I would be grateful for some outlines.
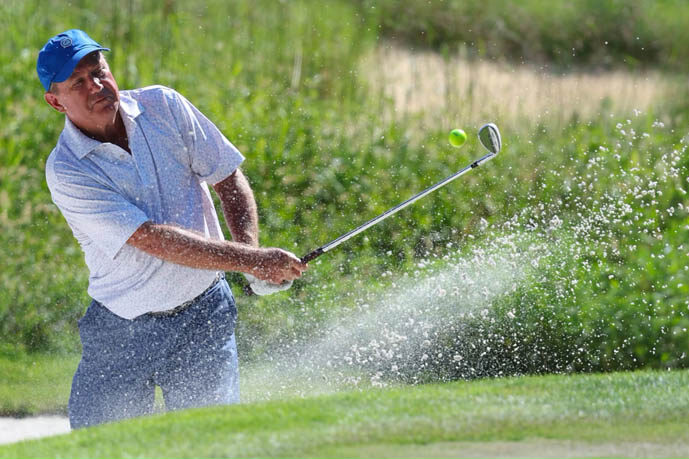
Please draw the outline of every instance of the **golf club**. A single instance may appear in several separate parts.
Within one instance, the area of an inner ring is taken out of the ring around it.
[[[307,263],[311,261],[371,227],[377,224],[423,197],[444,186],[459,177],[463,175],[470,170],[495,157],[501,151],[501,138],[500,133],[496,125],[492,123],[488,123],[481,127],[478,133],[479,140],[489,153],[473,162],[461,170],[415,195],[403,202],[332,241],[314,250],[301,258],[302,263]]]
[[[480,165],[496,156],[501,151],[501,135],[496,125],[492,123],[484,124],[479,130],[478,135],[480,142],[489,153],[474,161],[464,168],[441,181],[431,186],[394,207],[328,243],[312,251],[301,258],[302,263],[307,263],[311,261],[371,227],[377,224],[423,197],[442,187]],[[248,284],[243,290],[249,295],[254,294]]]

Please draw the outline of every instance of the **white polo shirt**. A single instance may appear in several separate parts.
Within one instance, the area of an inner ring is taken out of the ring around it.
[[[175,91],[160,85],[120,93],[120,112],[128,135],[131,154],[111,143],[102,143],[86,136],[68,118],[57,144],[46,162],[46,178],[54,202],[61,211],[83,251],[90,274],[88,294],[119,316],[130,319],[145,313],[168,310],[199,295],[213,282],[217,272],[184,267],[152,256],[125,243],[139,226],[147,221],[182,227],[215,239],[224,239],[207,185],[220,182],[235,171],[244,158],[216,127],[188,101]]]

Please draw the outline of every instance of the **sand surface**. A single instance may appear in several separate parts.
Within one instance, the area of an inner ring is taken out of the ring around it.
[[[5,444],[27,439],[44,437],[46,436],[67,433],[70,431],[69,422],[68,418],[60,416],[37,416],[39,417],[15,418],[0,417],[0,444]]]

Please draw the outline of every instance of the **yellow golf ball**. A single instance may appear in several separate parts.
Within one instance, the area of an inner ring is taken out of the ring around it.
[[[461,129],[454,129],[450,132],[449,139],[449,143],[453,146],[458,148],[462,146],[467,140],[467,136],[465,132]]]

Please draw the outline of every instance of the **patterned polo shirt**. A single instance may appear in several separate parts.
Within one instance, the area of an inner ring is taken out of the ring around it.
[[[168,310],[199,295],[211,284],[217,273],[183,266],[154,257],[125,243],[143,222],[174,225],[197,232],[209,238],[224,239],[207,184],[216,184],[231,175],[245,159],[216,127],[186,99],[174,90],[159,85],[145,88],[120,92],[120,112],[127,132],[131,154],[114,144],[103,143],[86,136],[68,118],[57,144],[46,162],[46,177],[53,201],[61,211],[83,251],[89,272],[88,294],[120,317],[131,319],[148,312]]]

